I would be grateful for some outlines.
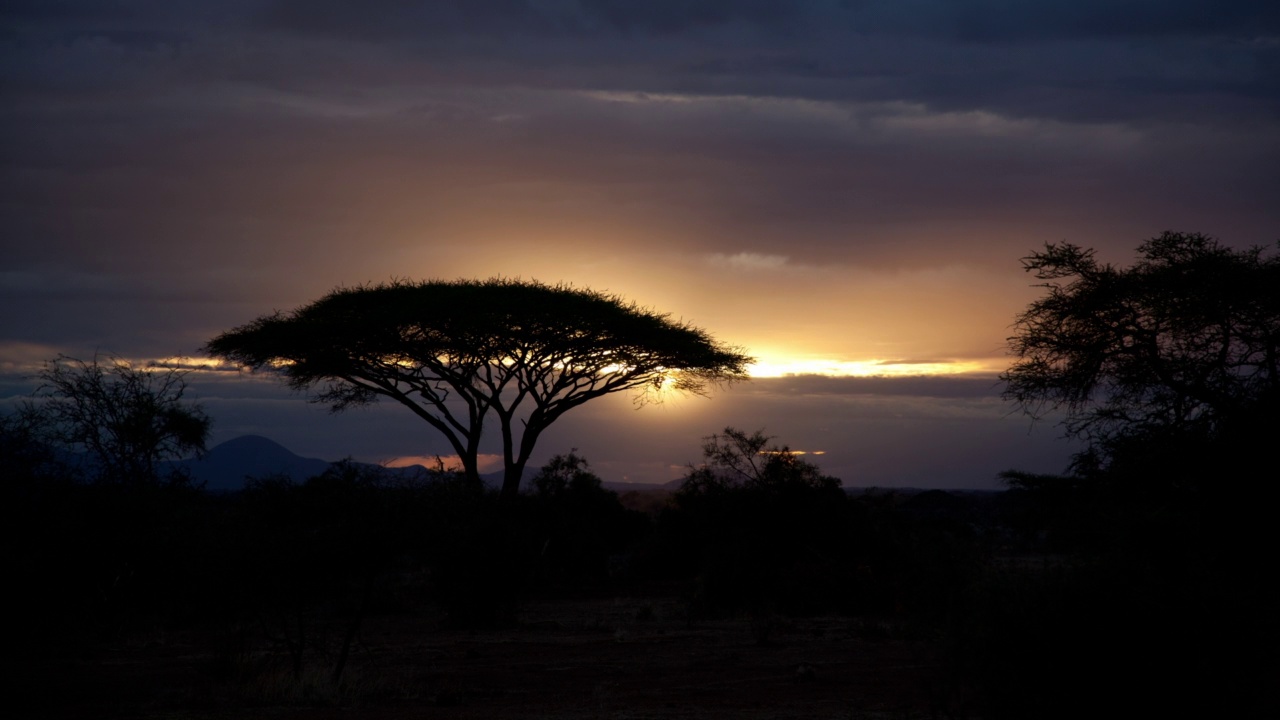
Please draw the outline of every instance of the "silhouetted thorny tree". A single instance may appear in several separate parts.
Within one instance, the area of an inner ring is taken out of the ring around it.
[[[295,389],[324,386],[317,399],[339,410],[387,396],[403,404],[448,439],[469,477],[478,480],[478,457],[485,422],[491,411],[497,419],[503,447],[505,497],[517,494],[524,468],[541,433],[566,412],[596,397],[636,389],[638,403],[658,399],[663,389],[704,394],[710,384],[745,379],[749,356],[716,341],[705,331],[605,293],[528,281],[493,279],[482,281],[399,281],[341,289],[290,313],[275,313],[213,338],[204,348],[212,355],[250,368],[279,371]]]
[[[1126,270],[1098,262],[1094,252],[1069,244],[1052,244],[1024,259],[1024,267],[1042,281],[1047,293],[1018,317],[1009,343],[1017,360],[1001,377],[1008,384],[1003,394],[1035,418],[1050,410],[1065,410],[1065,432],[1090,442],[1093,455],[1105,459],[1117,447],[1143,438],[1214,437],[1228,424],[1280,399],[1280,257],[1273,248],[1232,249],[1205,235],[1167,232],[1138,246],[1138,261]]]
[[[761,430],[750,433],[728,426],[722,433],[705,437],[702,446],[704,461],[701,465],[691,468],[679,492],[689,494],[714,492],[733,487],[773,492],[797,489],[827,491],[838,490],[841,486],[841,480],[823,474],[818,466],[805,460],[787,446],[769,445],[773,439]]]
[[[115,357],[85,361],[63,355],[48,362],[36,378],[41,382],[34,394],[34,402],[28,402],[19,410],[34,439],[85,453],[94,461],[97,478],[108,482],[143,483],[162,480],[160,463],[204,450],[211,422],[200,406],[183,400],[186,390],[185,371],[169,368],[136,366]]]

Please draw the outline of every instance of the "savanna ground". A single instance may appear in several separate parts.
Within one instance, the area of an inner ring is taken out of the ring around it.
[[[329,667],[308,667],[295,678],[285,653],[260,650],[233,655],[211,649],[210,640],[185,633],[144,637],[24,668],[14,679],[33,694],[29,717],[58,718],[374,718],[908,718],[952,715],[959,698],[948,696],[934,648],[892,621],[832,616],[797,618],[742,616],[689,623],[682,601],[669,597],[580,597],[540,600],[523,606],[518,623],[508,628],[476,631],[450,629],[442,615],[429,610],[367,618],[356,642],[348,670],[338,687],[330,684]]]
[[[360,718],[1077,718],[1103,712],[1122,717],[1280,717],[1280,664],[1275,657],[1280,590],[1266,580],[1274,545],[1266,506],[1222,493],[1130,505],[1085,486],[1034,488],[970,497],[938,492],[851,496],[827,489],[707,488],[695,495],[678,494],[653,517],[595,486],[529,495],[512,504],[463,486],[378,486],[340,470],[297,485],[265,482],[237,496],[218,497],[176,488],[34,485],[9,487],[10,569],[6,717],[227,719]]]

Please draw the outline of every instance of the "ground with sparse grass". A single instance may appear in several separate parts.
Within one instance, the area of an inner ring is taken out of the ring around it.
[[[369,618],[361,632],[347,672],[338,687],[329,682],[328,667],[308,666],[295,677],[284,654],[250,650],[231,657],[210,649],[209,639],[185,635],[152,637],[26,669],[27,690],[38,690],[40,708],[29,717],[56,718],[104,717],[221,719],[369,718],[907,718],[962,714],[962,700],[948,690],[931,646],[892,621],[833,617],[798,619],[742,616],[689,623],[679,599],[658,598],[560,598],[527,603],[514,627],[481,631],[449,630],[444,616],[428,611]]]

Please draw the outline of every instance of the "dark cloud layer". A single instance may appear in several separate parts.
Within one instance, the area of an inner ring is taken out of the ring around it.
[[[6,80],[20,87],[104,87],[163,64],[176,82],[223,77],[296,86],[314,83],[430,80],[444,83],[736,94],[852,101],[900,100],[959,110],[985,109],[1020,116],[1104,120],[1167,117],[1173,111],[1188,117],[1220,116],[1224,102],[1232,113],[1275,120],[1277,105],[1280,10],[1271,2],[857,2],[574,2],[505,0],[444,2],[242,1],[211,3],[105,2],[9,3],[4,22],[10,55]]]

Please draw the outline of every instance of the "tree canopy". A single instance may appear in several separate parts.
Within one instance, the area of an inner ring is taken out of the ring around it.
[[[1233,249],[1205,235],[1167,232],[1138,246],[1138,262],[1125,269],[1097,261],[1094,251],[1067,244],[1052,244],[1024,259],[1024,268],[1044,282],[1045,294],[1017,318],[1009,345],[1017,360],[1001,377],[1007,384],[1003,394],[1035,418],[1050,410],[1064,410],[1067,434],[1085,439],[1102,458],[1120,444],[1151,437],[1209,437],[1280,396],[1280,257],[1274,248]]]
[[[708,332],[608,293],[531,281],[491,279],[446,281],[399,281],[336,289],[319,300],[291,312],[277,312],[215,337],[204,348],[211,355],[252,369],[277,371],[296,389],[320,388],[316,399],[338,410],[387,397],[402,403],[448,439],[469,477],[478,478],[478,454],[487,417],[496,416],[503,449],[505,495],[518,493],[521,475],[540,434],[567,411],[592,399],[620,391],[636,391],[638,404],[659,399],[665,389],[705,395],[711,385],[745,379],[750,357],[713,339]]]

